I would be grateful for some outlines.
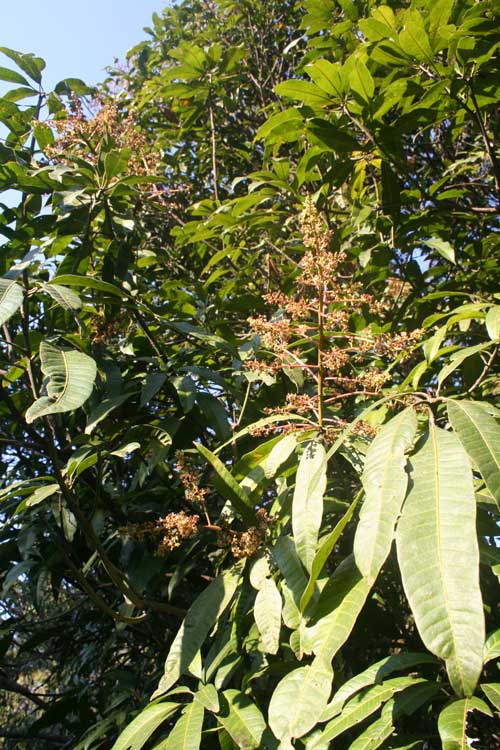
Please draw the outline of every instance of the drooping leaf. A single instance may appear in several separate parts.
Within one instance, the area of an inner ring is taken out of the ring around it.
[[[421,664],[437,664],[436,659],[429,654],[408,652],[388,656],[372,665],[362,672],[345,682],[334,695],[321,718],[326,721],[340,713],[346,701],[359,691],[371,685],[381,682],[394,671],[406,670]]]
[[[166,739],[155,746],[153,750],[198,750],[200,746],[204,714],[204,707],[201,701],[193,700],[184,710]]]
[[[276,737],[280,740],[302,737],[316,724],[327,703],[332,688],[333,672],[331,666],[316,658],[311,665],[300,667],[287,674],[278,684],[271,697],[269,705],[269,725]]]
[[[85,434],[90,435],[98,425],[102,421],[115,409],[116,409],[135,394],[130,393],[122,394],[118,396],[104,399],[96,408],[92,410],[89,416],[87,425],[85,429]]]
[[[323,497],[326,487],[326,452],[322,443],[317,440],[312,440],[305,448],[300,460],[298,468],[292,506],[292,525],[296,550],[305,568],[310,572],[316,551],[319,529],[321,525],[323,510]]]
[[[30,495],[22,500],[20,504],[17,507],[14,513],[16,514],[27,508],[33,507],[37,505],[47,498],[52,496],[61,489],[59,484],[54,483],[52,484],[46,485],[39,487]]]
[[[214,713],[218,713],[220,706],[218,693],[214,685],[210,684],[200,685],[193,699],[200,701],[206,710],[208,710]]]
[[[281,596],[273,579],[271,578],[266,578],[259,589],[255,600],[254,609],[254,617],[262,639],[262,646],[267,653],[276,654],[279,648],[280,640],[282,601]]]
[[[275,88],[275,92],[280,96],[300,101],[307,105],[316,106],[323,106],[331,103],[331,97],[315,84],[308,81],[298,80],[289,80],[278,84]]]
[[[289,589],[292,593],[295,604],[299,607],[301,597],[307,585],[307,580],[292,538],[285,536],[280,536],[277,542],[272,549],[271,553],[283,576]]]
[[[477,710],[487,715],[491,715],[491,711],[485,702],[475,696],[467,698],[454,700],[443,708],[438,719],[438,727],[439,733],[442,743],[442,750],[467,750],[471,747],[470,740],[467,736],[467,714],[473,710]]]
[[[308,745],[308,750],[312,750],[318,745],[330,742],[341,734],[367,718],[383,704],[389,700],[398,692],[425,681],[420,678],[404,677],[398,677],[386,681],[362,691],[346,703],[339,714],[328,723],[320,734]]]
[[[304,636],[304,647],[306,651],[312,651],[326,662],[330,661],[348,638],[365,602],[371,587],[369,581],[361,575],[355,564],[352,554],[344,560],[337,568],[322,592],[313,614],[317,620],[315,624],[305,629]]]
[[[500,629],[499,629],[490,633],[485,643],[484,656],[484,664],[494,659],[500,658]]]
[[[43,416],[70,411],[78,408],[88,399],[92,392],[97,371],[95,361],[90,357],[78,351],[58,348],[43,340],[40,345],[40,356],[42,373],[47,376],[46,395],[42,396],[31,405],[25,415],[26,421],[30,423]]]
[[[486,315],[485,322],[486,328],[489,336],[492,340],[497,341],[500,337],[500,305],[493,305],[488,311]]]
[[[221,495],[233,505],[234,509],[242,518],[250,523],[255,522],[255,517],[250,499],[246,493],[234,478],[220,459],[206,447],[196,442],[195,445],[200,454],[210,463],[215,472],[214,483]]]
[[[79,310],[82,306],[82,302],[79,296],[72,290],[64,286],[53,283],[47,283],[42,286],[42,289],[47,293],[60,305],[67,310],[74,311]]]
[[[242,565],[238,564],[216,578],[198,597],[191,606],[170,648],[165,664],[164,674],[153,697],[160,695],[171,688],[180,676],[186,673],[214,623],[222,614],[232,599],[240,580]]]
[[[247,695],[234,689],[224,690],[221,702],[221,709],[216,718],[231,737],[239,750],[265,750],[268,746],[266,739],[266,723],[262,714],[256,705]]]
[[[492,705],[500,712],[500,683],[482,683],[481,688],[484,693]]]
[[[352,517],[358,502],[358,498],[355,498],[343,516],[329,534],[322,540],[312,563],[310,575],[306,588],[300,600],[300,610],[304,612],[314,592],[316,582],[327,560],[334,548],[344,529]]]
[[[383,707],[380,717],[372,724],[363,731],[350,745],[349,750],[375,750],[381,746],[385,739],[387,739],[394,732],[394,716],[395,702],[390,699]]]
[[[112,750],[140,750],[156,729],[170,716],[180,707],[180,704],[172,702],[165,702],[146,707],[125,729],[120,735],[113,746]]]
[[[392,544],[396,522],[401,510],[407,488],[408,476],[405,470],[406,460],[405,453],[413,441],[417,426],[415,410],[411,408],[402,412],[383,426],[373,441],[366,455],[362,479],[365,495],[354,540],[354,555],[357,567],[365,577],[374,582],[389,553]]]
[[[458,695],[473,694],[482,666],[484,639],[484,619],[479,581],[479,554],[475,525],[475,503],[472,473],[467,455],[457,437],[431,424],[424,444],[411,460],[411,486],[397,530],[397,551],[404,588],[414,615],[416,624],[423,642],[432,653],[445,660],[451,684]]]
[[[23,290],[21,286],[9,279],[0,278],[0,325],[2,325],[20,308],[23,302]]]
[[[488,488],[495,499],[500,510],[500,428],[494,418],[490,416],[481,403],[461,400],[449,400],[447,407],[448,415],[452,425],[468,454],[480,472]]]

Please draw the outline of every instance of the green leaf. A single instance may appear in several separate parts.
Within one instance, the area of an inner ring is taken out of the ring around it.
[[[497,305],[490,307],[486,315],[485,322],[486,328],[489,336],[491,340],[497,341],[500,337],[500,305]]]
[[[210,684],[202,685],[201,684],[193,699],[200,701],[204,708],[213,713],[218,713],[220,706],[218,693],[214,685]]]
[[[330,721],[323,730],[308,746],[308,750],[312,750],[317,745],[322,745],[330,742],[341,734],[367,718],[373,713],[384,703],[393,697],[396,693],[409,687],[424,682],[422,679],[403,676],[391,679],[369,688],[358,694],[342,707],[341,713]],[[323,712],[322,721],[325,712]]]
[[[495,499],[500,510],[500,428],[494,418],[488,414],[483,405],[479,402],[459,400],[449,400],[447,404],[448,415],[452,425],[468,454],[481,474],[489,491]]]
[[[47,498],[60,491],[60,484],[50,484],[38,488],[30,495],[22,500],[14,512],[14,515],[26,509],[37,505]]]
[[[265,739],[266,723],[259,709],[247,695],[234,689],[225,690],[221,699],[221,709],[217,717],[218,721],[232,738],[239,750],[264,750],[267,746]]]
[[[292,538],[288,536],[280,536],[277,542],[271,550],[271,553],[285,580],[288,588],[292,593],[295,604],[298,607],[303,593],[307,585],[307,580]]]
[[[242,478],[240,484],[248,493],[252,493],[265,482],[274,478],[281,467],[289,458],[297,446],[297,434],[291,433],[270,440],[260,445],[253,451],[243,456],[235,467],[235,473]]]
[[[369,582],[361,575],[354,562],[354,557],[350,554],[337,568],[320,595],[314,614],[318,619],[314,625],[305,629],[303,640],[305,650],[311,650],[326,662],[331,661],[335,655],[348,638],[365,602],[371,587]]]
[[[329,95],[337,98],[342,96],[344,89],[344,84],[342,72],[342,66],[338,63],[333,63],[325,59],[319,59],[306,67],[306,72],[316,84],[318,86]]]
[[[104,168],[105,174],[108,179],[111,179],[126,170],[131,156],[131,148],[124,148],[119,150],[114,149],[106,153],[104,160]]]
[[[455,256],[455,251],[448,241],[445,241],[439,238],[431,238],[433,239],[425,240],[425,244],[432,249],[436,249],[441,256],[447,260],[454,264],[456,263]]]
[[[478,710],[483,713],[491,716],[491,711],[485,702],[475,696],[468,698],[455,700],[444,707],[441,712],[438,719],[438,727],[439,733],[442,743],[442,750],[468,750],[471,746],[470,740],[467,736],[467,714],[473,710]]]
[[[275,92],[280,96],[286,97],[290,99],[301,101],[307,105],[322,107],[331,103],[331,97],[320,88],[313,83],[301,80],[289,80],[278,84],[275,88]]]
[[[273,654],[277,654],[280,644],[281,615],[282,609],[282,601],[281,596],[273,579],[267,577],[262,583],[259,589],[255,600],[254,609],[254,618],[262,639],[262,645],[265,652]]]
[[[4,67],[0,66],[0,80],[23,85],[30,86],[29,82],[23,76],[16,72]]]
[[[500,683],[482,683],[481,688],[484,693],[492,705],[500,712]]]
[[[79,296],[69,288],[55,283],[42,284],[42,289],[47,293],[60,305],[65,309],[71,311],[79,310],[82,306],[82,302]]]
[[[26,421],[30,423],[43,416],[70,411],[80,407],[88,399],[92,392],[97,371],[95,361],[90,357],[76,350],[59,349],[48,342],[42,341],[40,345],[40,356],[42,373],[47,376],[46,395],[39,398],[30,406],[25,415]]]
[[[383,426],[371,444],[366,455],[362,480],[365,494],[356,531],[353,550],[356,564],[361,573],[373,583],[388,555],[393,541],[395,527],[406,493],[408,476],[405,470],[406,462],[405,453],[411,445],[417,429],[417,421],[414,409],[409,408],[393,418]]]
[[[320,659],[315,659],[311,665],[300,667],[287,674],[278,684],[271,697],[269,705],[269,724],[277,739],[300,738],[315,726],[327,703],[332,688],[333,672],[332,668]]]
[[[451,685],[458,695],[469,695],[473,693],[482,668],[484,640],[484,618],[479,579],[479,552],[475,526],[475,502],[472,472],[468,458],[457,436],[430,424],[424,445],[411,459],[411,486],[397,530],[397,551],[404,588],[415,618],[416,625],[426,647],[437,656],[445,660]]]
[[[23,288],[9,279],[0,278],[0,325],[2,325],[20,308],[23,302]]]
[[[111,750],[140,750],[156,729],[171,715],[179,708],[179,703],[166,702],[146,707],[125,729],[120,735],[114,744]]]
[[[47,146],[51,146],[55,144],[55,139],[54,134],[50,126],[45,123],[39,122],[34,125],[33,130],[36,139],[42,151],[46,149]]]
[[[375,750],[393,733],[394,729],[393,723],[394,717],[395,702],[391,700],[384,705],[381,715],[374,723],[365,729],[363,733],[350,745],[349,750]]]
[[[42,59],[31,54],[24,54],[6,47],[0,47],[0,51],[15,62],[17,66],[33,80],[40,85],[41,81],[41,72],[45,67],[45,63]]]
[[[312,440],[306,446],[300,459],[296,477],[296,482],[292,506],[292,525],[296,550],[306,570],[311,571],[312,563],[316,552],[318,536],[323,514],[323,497],[326,487],[326,471],[327,465],[325,448],[319,440]]]
[[[429,38],[425,29],[422,15],[416,10],[411,9],[405,12],[404,17],[404,27],[399,36],[400,44],[405,53],[413,57],[420,62],[428,62],[432,60],[433,54]]]
[[[199,452],[211,465],[216,473],[213,481],[217,489],[224,499],[228,500],[234,508],[237,513],[245,520],[250,523],[255,523],[255,516],[251,502],[248,496],[231,474],[219,458],[203,445],[195,442],[195,446]]]
[[[242,565],[238,564],[223,574],[218,576],[197,598],[191,606],[170,648],[165,664],[164,674],[153,697],[161,695],[172,687],[180,676],[187,672],[191,663],[200,649],[213,625],[222,614],[232,599],[240,581]]]
[[[114,397],[105,399],[99,403],[96,408],[92,410],[89,416],[85,430],[85,434],[90,435],[101,421],[105,419],[112,411],[121,405],[134,394],[129,393]]]
[[[491,660],[500,658],[500,629],[499,629],[489,634],[487,639],[485,643],[484,654],[484,662],[485,664]]]
[[[346,701],[359,691],[373,684],[381,682],[394,671],[406,670],[421,664],[437,664],[436,659],[428,653],[407,653],[393,654],[373,664],[365,670],[344,683],[334,695],[332,700],[323,713],[321,720],[325,721],[335,716],[341,712]]]
[[[166,739],[155,746],[154,750],[196,750],[200,747],[202,730],[204,715],[204,707],[201,701],[193,700],[184,710]]]
[[[329,534],[321,540],[320,545],[312,563],[310,576],[305,590],[300,601],[300,611],[304,612],[314,592],[316,582],[327,560],[334,548],[344,529],[351,518],[359,500],[358,496],[351,504],[343,516]]]
[[[375,89],[374,81],[366,65],[361,59],[357,59],[353,63],[349,78],[349,82],[351,90],[358,94],[363,101],[367,103],[370,103],[373,97]]]
[[[114,296],[122,298],[124,296],[124,292],[114,285],[97,278],[89,276],[83,276],[71,274],[63,274],[55,277],[47,284],[61,284],[66,286],[75,287],[91,288],[100,291],[105,292]]]
[[[479,344],[465,348],[453,353],[450,358],[450,362],[444,367],[443,367],[438,376],[438,387],[440,388],[443,383],[449,375],[457,369],[462,364],[464,360],[471,356],[473,356],[486,349],[492,346],[491,342],[490,343]]]

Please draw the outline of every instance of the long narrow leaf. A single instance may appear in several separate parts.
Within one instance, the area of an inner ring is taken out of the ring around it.
[[[296,549],[299,556],[306,569],[310,572],[316,551],[318,536],[323,513],[323,497],[326,487],[326,454],[324,446],[320,441],[312,440],[305,448],[300,460],[298,468],[292,506],[292,525]]]
[[[439,734],[442,742],[442,750],[468,750],[471,746],[469,738],[467,736],[467,714],[473,710],[478,710],[483,713],[491,716],[491,711],[485,702],[476,697],[455,700],[444,707],[439,716],[438,723]]]
[[[198,652],[214,623],[223,612],[230,602],[240,581],[242,567],[240,563],[216,578],[198,597],[191,606],[171,646],[165,664],[165,672],[153,697],[160,695],[172,687],[179,677],[186,672]]]
[[[156,729],[171,715],[180,707],[180,704],[172,702],[165,702],[146,707],[125,729],[120,735],[113,746],[112,750],[140,750]]]
[[[423,663],[437,663],[436,659],[429,654],[423,653],[409,653],[393,654],[375,663],[362,672],[345,682],[334,695],[332,700],[325,710],[321,718],[326,721],[340,713],[346,701],[359,691],[369,686],[380,682],[395,671],[406,670]]]
[[[450,400],[447,407],[449,419],[468,454],[477,467],[495,500],[500,510],[500,428],[495,419],[486,412],[481,403]]]
[[[193,700],[185,709],[166,739],[155,746],[154,750],[198,750],[201,742],[201,737],[204,715],[204,707],[200,701]]]
[[[211,465],[215,471],[214,483],[221,495],[231,503],[237,513],[245,520],[250,523],[255,522],[255,515],[252,509],[251,502],[248,496],[231,474],[221,460],[206,447],[196,442],[196,447],[199,452]]]
[[[314,625],[305,629],[303,640],[305,652],[312,651],[325,661],[330,661],[348,638],[365,602],[371,587],[369,582],[360,573],[355,564],[353,556],[349,556],[337,568],[320,596],[315,613],[318,620]]]
[[[475,504],[472,472],[467,455],[457,437],[431,424],[425,443],[412,459],[411,472],[412,486],[405,503],[397,532],[397,549],[404,589],[415,617],[415,621],[423,642],[432,653],[445,660],[450,681],[456,693],[461,696],[473,693],[482,668],[484,639],[484,620],[479,580],[479,553],[475,525]]]
[[[340,520],[332,530],[321,542],[317,552],[313,560],[309,580],[300,601],[300,610],[304,612],[314,592],[316,582],[327,560],[334,548],[343,531],[352,517],[354,511],[360,498],[356,497]]]
[[[393,540],[395,527],[406,492],[408,476],[405,470],[406,460],[405,454],[414,439],[417,426],[416,414],[413,408],[409,408],[386,423],[372,442],[366,456],[362,480],[366,496],[362,506],[354,541],[354,555],[357,567],[364,576],[374,582],[389,553]]]

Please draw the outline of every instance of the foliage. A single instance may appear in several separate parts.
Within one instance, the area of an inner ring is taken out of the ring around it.
[[[249,0],[187,0],[154,16],[148,39],[130,52],[127,69],[114,69],[97,92],[70,78],[48,93],[42,87],[43,60],[4,48],[0,79],[16,85],[0,99],[0,119],[8,133],[0,148],[2,275],[0,280],[2,485],[0,665],[4,746],[131,750],[369,749],[498,747],[499,697],[498,525],[500,486],[498,245],[500,192],[498,99],[500,16],[495,0],[388,1],[306,0],[302,3]]]

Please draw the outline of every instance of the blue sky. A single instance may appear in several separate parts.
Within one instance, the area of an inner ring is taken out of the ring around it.
[[[115,57],[123,61],[128,50],[147,36],[142,27],[150,25],[153,11],[160,12],[167,4],[165,0],[79,0],[3,0],[0,16],[0,45],[24,52],[32,52],[46,61],[46,68],[44,72],[44,89],[49,90],[61,79],[71,77],[81,78],[90,85],[95,84],[105,78],[104,68],[113,63]],[[0,54],[0,66],[13,67],[12,61]]]

